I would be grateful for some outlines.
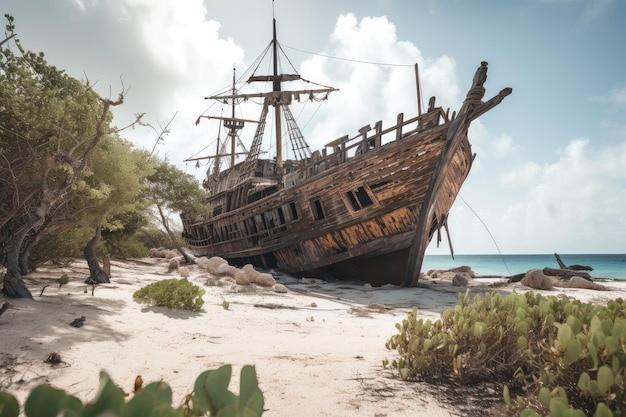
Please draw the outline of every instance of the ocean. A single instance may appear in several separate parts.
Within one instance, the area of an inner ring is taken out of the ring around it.
[[[447,269],[459,266],[469,266],[479,276],[508,276],[526,272],[531,269],[542,269],[546,267],[559,268],[554,254],[516,255],[455,255],[453,260],[450,255],[426,255],[422,267],[422,271],[426,272],[432,269]],[[578,264],[592,267],[591,276],[598,278],[609,278],[626,280],[626,254],[559,254],[564,264],[569,265]]]

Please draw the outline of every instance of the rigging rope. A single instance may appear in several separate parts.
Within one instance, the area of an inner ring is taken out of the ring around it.
[[[503,263],[510,277],[512,275],[510,271],[502,253],[494,237],[484,222],[472,208],[462,196],[460,193],[458,195],[459,197],[482,224],[489,235],[494,244]]]
[[[313,55],[319,56],[331,59],[360,63],[367,64],[384,66],[407,67],[411,67],[416,64],[410,64],[386,63],[370,61],[352,59],[337,57],[308,51],[288,46],[283,44],[284,47],[293,50],[308,54]]]

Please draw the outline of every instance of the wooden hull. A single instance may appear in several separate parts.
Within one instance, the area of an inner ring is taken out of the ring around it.
[[[373,285],[392,284],[402,285],[411,247],[414,243],[421,210],[433,211],[434,215],[429,220],[428,241],[441,226],[471,166],[472,157],[470,145],[464,131],[455,140],[454,154],[442,172],[446,178],[430,208],[423,205],[426,197],[433,194],[433,174],[438,171],[448,140],[446,136],[448,124],[424,131],[411,133],[397,140],[352,157],[301,182],[281,189],[266,197],[237,209],[209,218],[185,219],[185,238],[197,254],[208,257],[220,256],[235,264],[251,263],[256,266],[277,269],[293,275],[365,281]],[[421,245],[419,255],[422,259],[427,243]],[[321,168],[323,158],[309,168]]]
[[[225,171],[209,185],[208,212],[194,218],[183,218],[183,237],[199,256],[220,256],[237,265],[251,264],[268,269],[274,268],[292,275],[364,281],[374,285],[393,284],[407,286],[416,285],[426,249],[435,234],[440,242],[442,228],[447,228],[448,214],[471,167],[473,157],[467,135],[471,122],[501,102],[512,90],[506,88],[487,102],[482,101],[487,64],[483,62],[476,73],[473,84],[458,114],[451,117],[432,101],[428,112],[406,121],[401,113],[395,126],[384,130],[381,122],[359,129],[359,134],[352,138],[344,137],[327,144],[322,153],[316,152],[305,161],[287,163],[283,166],[273,166],[271,160],[248,160]]]

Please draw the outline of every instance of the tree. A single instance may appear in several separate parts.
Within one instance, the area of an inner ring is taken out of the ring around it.
[[[0,52],[0,190],[0,255],[7,268],[3,282],[3,293],[10,297],[32,297],[22,280],[19,258],[27,241],[40,233],[53,213],[64,204],[73,187],[88,171],[89,158],[98,147],[102,138],[111,133],[111,108],[123,103],[123,93],[115,100],[102,98],[92,90],[88,82],[83,83],[69,76],[65,72],[47,64],[43,54],[24,51],[13,31],[13,19],[7,15],[7,28],[17,52],[10,48],[11,43],[2,43]]]
[[[179,244],[170,227],[168,213],[173,212],[182,212],[192,215],[200,213],[205,209],[203,203],[204,197],[204,193],[196,178],[183,172],[166,160],[155,160],[154,164],[155,172],[147,177],[146,182],[148,187],[147,192],[148,196],[155,206],[162,224],[176,248],[184,257],[186,262],[189,262],[188,256]]]
[[[125,226],[120,220],[123,214],[144,212],[149,202],[143,198],[145,187],[144,179],[155,171],[146,152],[134,149],[131,144],[117,137],[109,136],[103,140],[99,148],[92,157],[91,165],[92,169],[90,175],[85,176],[81,183],[84,189],[90,191],[85,194],[91,205],[90,209],[85,211],[81,221],[88,227],[92,227],[95,232],[92,238],[84,248],[84,254],[89,266],[90,274],[88,281],[94,283],[109,282],[109,278],[99,264],[96,254],[96,245],[100,242],[102,229],[113,231],[121,229]]]

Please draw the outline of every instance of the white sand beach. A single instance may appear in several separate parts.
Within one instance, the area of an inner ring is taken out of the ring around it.
[[[277,293],[267,287],[230,285],[206,287],[208,273],[195,266],[190,267],[189,279],[206,290],[202,311],[197,313],[150,306],[136,302],[131,295],[138,289],[157,280],[181,276],[176,271],[168,272],[167,259],[145,258],[140,260],[113,261],[111,283],[97,286],[94,292],[83,282],[89,275],[85,261],[62,268],[47,265],[25,278],[35,300],[3,299],[11,306],[0,318],[0,388],[17,396],[21,404],[35,386],[44,383],[63,389],[85,401],[93,399],[97,393],[100,370],[106,370],[116,384],[131,393],[137,374],[146,382],[163,380],[172,387],[176,406],[192,391],[195,379],[202,371],[228,364],[233,366],[231,389],[238,394],[237,382],[240,370],[246,364],[255,365],[260,387],[264,394],[267,417],[317,416],[441,416],[480,415],[480,404],[457,393],[462,402],[428,384],[403,382],[382,366],[382,359],[395,357],[384,344],[396,331],[395,327],[415,305],[422,316],[436,320],[444,309],[456,304],[458,293],[467,290],[442,280],[422,280],[417,288],[403,289],[396,287],[369,288],[359,283],[326,282],[278,276],[277,280],[288,288],[288,293]],[[626,298],[626,281],[602,282],[610,291],[564,288],[541,292],[554,295],[561,294],[598,303],[619,297]],[[508,284],[497,278],[471,280],[468,288],[474,293],[495,290],[504,292],[529,290],[518,283]],[[61,363],[53,365],[43,361],[54,351],[61,356]],[[70,277],[70,283],[60,288],[56,280],[64,273]],[[68,324],[81,316],[85,317],[84,325],[78,329]],[[41,297],[41,288],[50,283]],[[224,309],[223,300],[230,304]]]

